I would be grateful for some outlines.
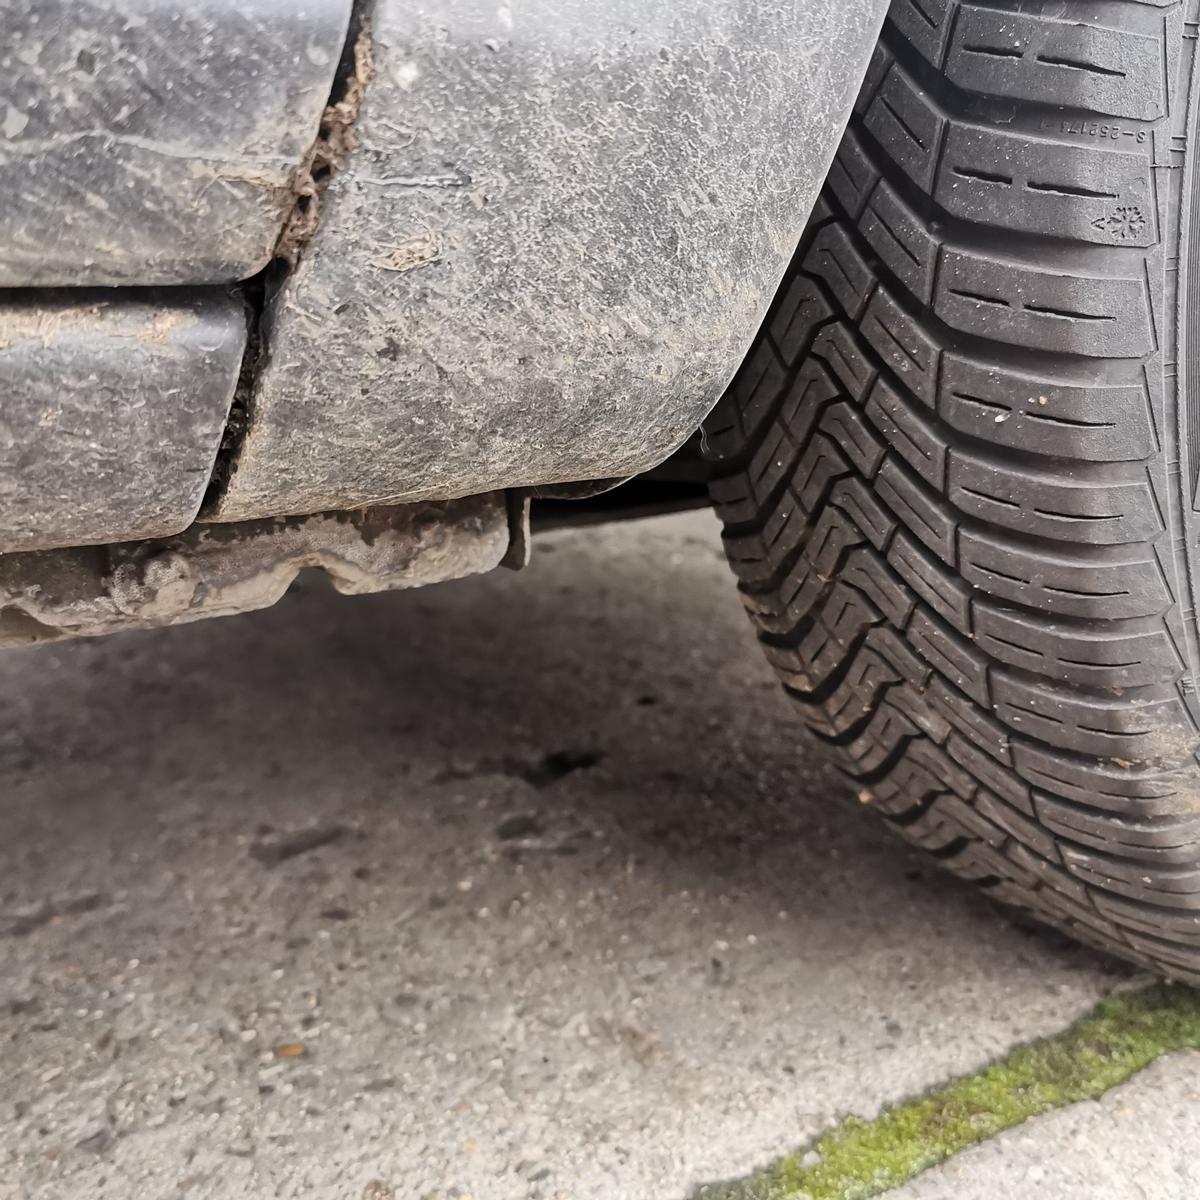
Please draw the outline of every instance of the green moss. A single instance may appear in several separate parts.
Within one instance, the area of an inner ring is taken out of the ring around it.
[[[811,1144],[745,1180],[701,1187],[693,1200],[866,1200],[898,1185],[956,1153],[1036,1115],[1071,1103],[1096,1098],[1167,1052],[1200,1047],[1200,993],[1182,987],[1156,985],[1140,991],[1112,996],[1064,1033],[1017,1048],[1003,1060],[970,1077],[958,1079],[926,1095],[895,1106],[870,1123],[850,1117]]]

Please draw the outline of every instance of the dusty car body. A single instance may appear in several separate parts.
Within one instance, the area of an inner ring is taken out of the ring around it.
[[[0,387],[5,395],[0,453],[0,640],[8,644],[188,619],[269,604],[304,565],[325,567],[339,588],[367,590],[433,581],[520,560],[530,494],[590,492],[659,464],[697,429],[744,356],[788,262],[835,148],[884,13],[880,0],[592,3],[348,0],[163,3],[159,0],[44,1],[5,9],[0,185],[8,199],[0,218]],[[396,510],[331,520],[325,513]]]

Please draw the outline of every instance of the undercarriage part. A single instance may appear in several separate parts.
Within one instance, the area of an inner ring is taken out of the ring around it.
[[[529,0],[518,7],[471,0],[374,0],[356,44],[339,143],[352,147],[321,186],[319,222],[290,253],[297,263],[262,314],[263,349],[246,407],[247,429],[218,468],[219,487],[206,514],[227,521],[632,475],[661,461],[695,430],[741,359],[785,268],[839,136],[883,14],[884,0],[812,0],[800,5],[763,0]]]
[[[0,286],[204,284],[245,279],[266,265],[306,175],[307,160],[340,58],[350,16],[351,0],[35,0],[0,4],[0,196]]]
[[[700,453],[700,439],[698,435],[689,439],[665,461],[630,479],[611,481],[611,486],[602,488],[564,485],[550,489],[533,489],[531,523],[534,533],[553,528],[585,526],[661,515],[710,506],[707,484],[709,470]]]
[[[420,586],[491,570],[503,560],[510,541],[508,502],[503,492],[456,500],[220,526],[195,526],[177,537],[118,545],[0,556],[0,648],[189,622],[267,607],[279,600],[300,571],[313,568],[323,571],[338,591],[349,595]]]
[[[185,296],[175,291],[0,293],[0,551],[27,550],[167,536],[188,528],[200,506],[233,399],[246,340],[246,315],[239,299],[215,288]]]
[[[702,484],[649,480],[644,476],[638,476],[615,489],[579,500],[533,500],[531,527],[535,534],[552,529],[568,527],[573,528],[660,516],[709,507],[710,501],[706,487]]]

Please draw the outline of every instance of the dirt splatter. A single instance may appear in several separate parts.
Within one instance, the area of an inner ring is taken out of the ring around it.
[[[331,102],[324,111],[317,136],[306,158],[294,172],[291,189],[295,199],[276,246],[275,257],[295,267],[304,248],[314,235],[321,219],[321,202],[323,193],[334,174],[341,170],[348,156],[359,144],[356,127],[365,93],[375,70],[370,21],[364,17],[355,39],[352,55],[353,68],[344,79],[344,88],[340,98]]]
[[[442,239],[436,232],[428,231],[420,235],[401,242],[379,258],[372,260],[371,265],[380,269],[400,273],[415,270],[437,260],[442,254]]]

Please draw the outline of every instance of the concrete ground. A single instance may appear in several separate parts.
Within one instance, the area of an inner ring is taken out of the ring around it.
[[[807,1141],[847,1112],[871,1118],[886,1104],[983,1065],[1022,1040],[1059,1031],[1127,978],[1121,968],[1051,936],[1018,927],[891,838],[808,743],[753,643],[707,512],[543,537],[530,568],[407,594],[347,599],[305,582],[270,612],[187,627],[0,655],[0,1198],[320,1197],[335,1200],[683,1200],[699,1182],[738,1176]],[[1006,1136],[987,1196],[1058,1196],[1026,1181],[998,1191],[995,1172],[1036,1154],[1036,1122]],[[1069,1134],[1101,1158],[1114,1141],[1115,1113],[1105,1100]],[[912,1184],[912,1198],[973,1195],[929,1176]],[[1195,1111],[1160,1128],[1200,1150]],[[1162,1092],[1172,1112],[1194,1102],[1183,1085]],[[1128,1193],[1179,1200],[1196,1190]]]

